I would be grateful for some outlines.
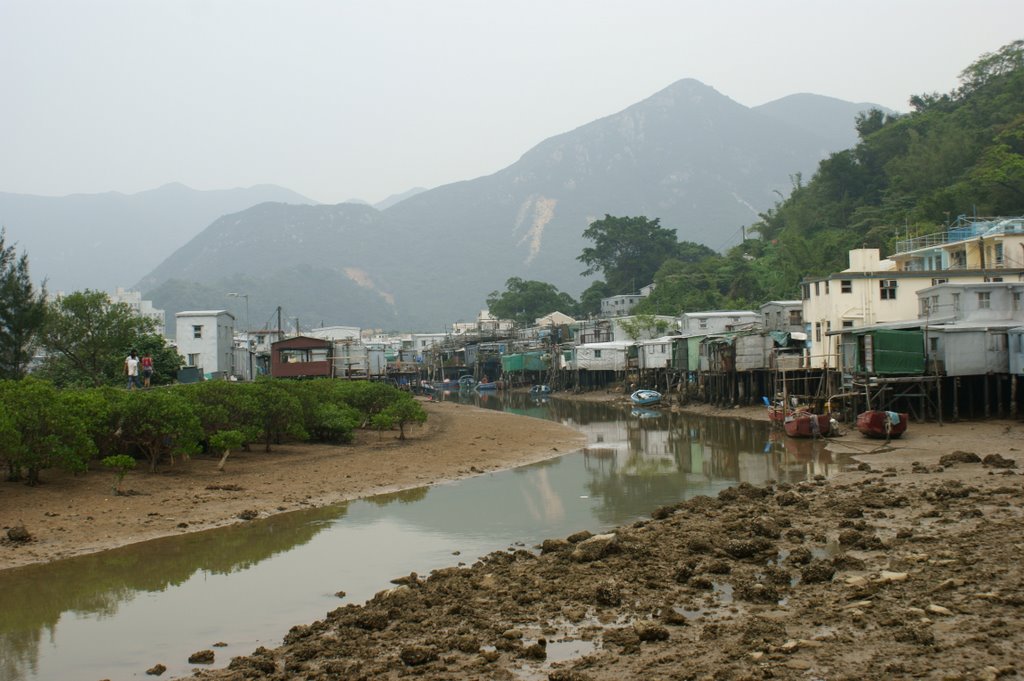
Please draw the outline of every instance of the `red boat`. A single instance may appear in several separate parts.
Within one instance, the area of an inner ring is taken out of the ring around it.
[[[824,437],[830,434],[831,426],[831,418],[829,414],[814,414],[807,412],[796,412],[787,416],[783,424],[786,434],[791,437],[804,438]]]
[[[856,420],[856,428],[867,437],[887,439],[896,438],[903,434],[906,430],[908,422],[908,414],[876,410],[870,410],[859,414]]]

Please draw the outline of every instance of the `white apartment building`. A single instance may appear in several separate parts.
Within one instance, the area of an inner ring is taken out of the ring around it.
[[[207,310],[205,311],[184,311],[176,313],[176,342],[179,354],[184,357],[186,366],[200,368],[206,377],[214,377],[235,374],[233,345],[235,317],[226,310]]]
[[[746,328],[760,323],[762,319],[761,315],[757,312],[746,310],[720,310],[718,311],[686,312],[680,315],[680,332],[684,335],[695,335],[718,333]]]
[[[916,249],[904,249],[891,259],[881,259],[878,249],[854,249],[849,252],[849,268],[841,272],[818,278],[805,278],[802,284],[803,316],[811,346],[810,366],[814,368],[838,368],[839,335],[828,335],[830,331],[917,319],[919,307],[917,293],[923,289],[943,283],[972,283],[1008,281],[1021,281],[1024,276],[1024,268],[988,268],[918,269],[926,262],[929,267],[944,264],[942,260],[935,261],[933,254],[926,261],[922,250],[932,250],[934,245]]]
[[[141,292],[118,287],[110,299],[114,303],[123,303],[129,306],[137,315],[153,320],[156,325],[155,333],[161,336],[166,336],[166,319],[164,310],[154,308],[152,301],[142,299]]]

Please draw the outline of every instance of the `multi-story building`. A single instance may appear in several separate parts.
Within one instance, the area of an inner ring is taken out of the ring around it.
[[[962,284],[1005,281],[1021,281],[1024,277],[1024,269],[1019,265],[1009,268],[1004,247],[1001,267],[968,267],[982,262],[980,257],[954,261],[964,265],[949,269],[922,269],[947,263],[941,254],[931,253],[940,240],[937,236],[933,243],[916,249],[897,247],[898,254],[889,259],[880,259],[879,249],[854,249],[849,252],[849,269],[823,277],[805,278],[802,284],[803,316],[811,345],[810,364],[813,368],[838,367],[839,337],[829,332],[913,319],[917,317],[919,305],[917,293],[925,288],[949,282]],[[959,244],[948,237],[943,245]]]
[[[115,292],[110,298],[113,303],[123,303],[127,305],[138,315],[152,320],[156,326],[155,333],[161,336],[166,336],[166,319],[164,310],[154,308],[152,302],[148,300],[143,300],[140,291],[128,290],[118,287]]]
[[[737,330],[759,324],[763,317],[757,312],[746,310],[719,310],[717,311],[687,312],[680,315],[680,332],[684,335],[696,335],[718,333]]]
[[[220,377],[235,374],[233,345],[235,317],[226,310],[208,310],[206,311],[184,311],[176,313],[176,342],[179,354],[185,357],[185,366],[199,368],[206,377]]]

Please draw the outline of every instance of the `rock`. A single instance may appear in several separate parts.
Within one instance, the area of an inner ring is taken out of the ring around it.
[[[215,654],[213,650],[206,650],[198,651],[189,656],[188,661],[191,664],[212,664],[215,660]]]
[[[509,629],[502,632],[501,637],[507,640],[520,640],[524,637],[522,631],[515,629]]]
[[[584,531],[577,532],[567,537],[567,541],[570,543],[575,544],[579,543],[594,536],[592,533],[586,530],[582,530]]]
[[[495,650],[485,650],[480,652],[480,657],[484,660],[489,663],[493,663],[499,659],[501,655],[499,651]]]
[[[791,653],[796,651],[800,646],[799,641],[795,640],[788,640],[780,647],[780,651],[784,653]]]
[[[600,605],[612,607],[620,606],[622,599],[621,592],[614,583],[609,583],[598,586],[595,593],[595,601]]]
[[[1016,460],[1005,458],[998,454],[991,454],[984,457],[982,461],[985,465],[1000,468],[1017,468]]]
[[[546,644],[546,640],[542,638],[538,640],[538,642],[528,646],[520,653],[520,657],[536,660],[545,660],[547,657]]]
[[[592,677],[580,671],[563,669],[551,671],[547,676],[548,681],[591,681]]]
[[[617,549],[617,536],[613,533],[595,535],[578,543],[570,555],[570,559],[576,562],[591,562],[599,559],[613,552]]]
[[[946,607],[935,604],[930,604],[924,609],[929,613],[936,615],[945,616],[952,616],[953,612]]]
[[[7,538],[11,541],[17,543],[24,543],[28,542],[32,539],[32,535],[28,531],[22,524],[18,526],[12,527],[7,530]]]
[[[432,648],[424,646],[407,646],[400,651],[399,657],[406,666],[419,666],[438,659],[438,653]]]
[[[950,454],[944,455],[939,459],[939,464],[945,467],[959,463],[979,463],[983,460],[976,454],[957,450]]]
[[[818,560],[814,560],[801,570],[801,582],[807,584],[830,582],[835,572],[835,567],[831,561]]]
[[[776,551],[774,543],[763,537],[756,537],[750,540],[734,540],[729,542],[723,547],[725,552],[734,559],[744,559],[753,557],[765,553]]]
[[[869,583],[865,577],[861,576],[851,576],[846,579],[845,582],[846,585],[855,588],[859,588],[867,586]]]
[[[572,547],[572,545],[567,539],[545,539],[541,546],[541,553],[544,554],[552,553],[566,550]]]
[[[803,545],[792,550],[785,560],[796,565],[804,565],[810,562],[813,558],[812,551]]]
[[[775,586],[770,584],[756,583],[741,583],[734,586],[734,596],[745,601],[757,603],[776,603],[780,600],[780,596]]]
[[[893,572],[884,570],[880,572],[880,576],[873,581],[883,584],[906,581],[909,576],[907,572]]]
[[[244,510],[237,515],[238,518],[242,520],[251,520],[256,519],[259,515],[257,511],[250,509],[246,509],[248,510]]]
[[[159,676],[163,674],[167,669],[165,665],[161,664],[157,664],[144,672],[148,675]]]
[[[808,502],[805,497],[793,490],[790,490],[783,493],[776,495],[775,500],[778,505],[783,507],[790,506],[807,506]]]
[[[781,535],[781,530],[777,522],[772,518],[768,516],[760,516],[751,523],[751,531],[754,535],[771,539],[778,539]]]
[[[640,641],[661,641],[668,640],[670,636],[668,631],[665,627],[651,621],[643,620],[638,620],[633,622],[632,626]]]

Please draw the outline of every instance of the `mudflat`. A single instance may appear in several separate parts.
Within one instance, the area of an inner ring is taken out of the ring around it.
[[[829,443],[832,451],[853,454],[859,464],[833,478],[730,488],[714,497],[699,497],[658,509],[649,518],[597,537],[582,529],[572,536],[550,538],[531,550],[496,551],[467,566],[402,577],[364,604],[340,606],[315,623],[294,623],[282,646],[196,668],[196,679],[548,679],[552,681],[643,679],[1012,679],[1024,676],[1018,653],[1024,648],[1024,480],[1021,476],[1024,423],[999,421],[912,425],[905,437],[887,445],[850,433]],[[401,443],[391,434],[362,434],[357,444],[340,447],[300,446],[233,454],[224,473],[215,471],[216,461],[198,458],[154,475],[132,472],[122,486],[139,494],[109,495],[112,476],[100,471],[82,477],[46,475],[44,487],[0,486],[0,512],[4,526],[25,525],[33,540],[0,545],[0,565],[7,567],[233,522],[248,510],[261,515],[475,474],[568,452],[582,445],[582,436],[559,425],[449,403],[426,404],[431,419]],[[706,407],[697,412],[763,419],[761,409],[720,410]],[[586,399],[616,399],[595,393]]]

